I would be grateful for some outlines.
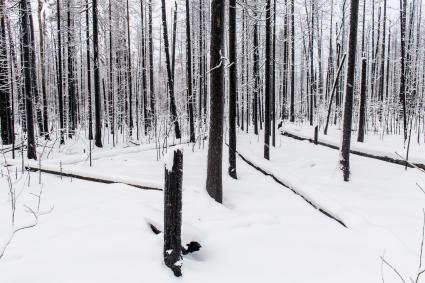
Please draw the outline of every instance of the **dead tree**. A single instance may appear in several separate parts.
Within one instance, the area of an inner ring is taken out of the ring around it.
[[[49,134],[48,123],[48,107],[46,83],[45,60],[45,45],[44,41],[45,33],[45,13],[43,9],[43,2],[40,0],[38,2],[38,22],[39,28],[40,62],[41,87],[43,102],[43,131],[46,139],[50,138]]]
[[[180,129],[177,113],[174,92],[174,78],[170,59],[169,46],[168,32],[166,15],[166,11],[165,0],[162,0],[162,19],[163,33],[164,43],[166,62],[166,67],[167,71],[168,81],[167,81],[170,106],[171,122],[174,123],[174,129],[176,138],[179,139],[181,138],[181,134]]]
[[[181,244],[182,207],[182,193],[183,171],[183,155],[182,150],[176,149],[167,154],[171,155],[172,159],[168,160],[165,166],[165,177],[164,200],[164,244],[163,255],[165,264],[173,271],[174,275],[178,277],[182,275],[181,270],[182,251]]]
[[[224,104],[224,83],[223,79],[224,73],[222,57],[223,44],[224,40],[224,25],[225,5],[222,0],[213,0],[211,3],[211,31],[210,54],[210,62],[211,66],[210,75],[210,118],[209,141],[207,167],[207,176],[206,187],[208,194],[218,202],[222,204],[222,162],[223,140],[223,126]]]
[[[360,99],[359,120],[357,142],[364,142],[365,129],[366,115],[366,102],[367,98],[366,93],[366,85],[367,61],[365,51],[365,15],[365,11],[366,1],[364,0],[363,13],[363,20],[362,43],[362,48],[361,52],[362,56],[361,73]]]
[[[264,105],[265,111],[265,120],[264,143],[264,158],[268,160],[270,159],[270,136],[271,132],[270,117],[270,106],[271,108],[270,98],[271,94],[270,90],[271,82],[270,78],[271,74],[271,64],[270,60],[271,54],[271,11],[270,13],[271,7],[271,1],[267,0],[266,5],[266,38],[265,45],[266,43],[265,52],[265,107]]]
[[[92,0],[93,34],[93,62],[94,68],[93,66],[94,72],[94,87],[95,109],[95,145],[100,148],[103,147],[102,142],[102,133],[101,110],[101,102],[100,85],[99,62],[99,54],[98,31],[98,17],[97,0]]]
[[[359,0],[351,0],[350,13],[350,26],[348,48],[348,56],[347,71],[345,91],[344,116],[343,123],[343,133],[341,151],[341,160],[340,158],[341,169],[343,173],[344,181],[349,181],[350,171],[350,148],[351,140],[352,118],[353,101],[354,85],[354,81],[356,62],[357,35],[358,21]]]
[[[190,14],[190,9],[189,0],[186,0],[186,41],[187,57],[186,61],[187,77],[187,92],[188,114],[189,118],[190,138],[190,142],[195,142],[195,136],[193,106],[194,102],[193,97],[193,89],[192,82],[193,84],[192,73],[192,50],[191,37]]]
[[[236,0],[229,0],[229,58],[230,62],[229,71],[229,164],[228,173],[232,178],[237,179],[236,162],[236,106],[237,108],[236,102],[238,93],[237,88],[237,63],[236,59],[237,55],[236,28]]]
[[[58,110],[59,114],[60,138],[60,144],[65,144],[64,135],[64,118],[63,95],[63,87],[62,82],[63,78],[62,61],[62,52],[61,29],[61,17],[60,10],[61,12],[60,4],[60,0],[57,0],[56,6],[57,20],[57,39],[58,43],[57,50],[58,57],[57,68],[57,86],[58,104],[59,108]]]
[[[32,67],[31,65],[32,61],[30,57],[31,57],[31,47],[33,51],[34,49],[33,41],[30,39],[31,35],[30,29],[29,4],[26,0],[20,0],[20,15],[21,31],[22,31],[21,38],[21,44],[22,60],[24,83],[24,87],[25,91],[24,96],[26,109],[27,139],[27,158],[37,160],[36,149],[34,128],[33,111],[33,90],[31,82],[31,71]]]
[[[0,0],[0,123],[1,137],[3,145],[9,145],[13,143],[14,136],[13,131],[13,124],[11,106],[10,91],[8,75],[8,67],[7,52],[6,39],[5,10],[5,5],[4,0]]]

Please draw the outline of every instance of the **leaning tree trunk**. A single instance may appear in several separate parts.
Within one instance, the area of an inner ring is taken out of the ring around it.
[[[229,58],[230,62],[229,71],[229,164],[228,173],[232,178],[237,179],[236,162],[236,101],[238,93],[237,92],[237,63],[236,58],[237,54],[236,31],[236,0],[229,0]]]
[[[349,181],[350,171],[350,146],[351,140],[352,118],[353,99],[354,87],[354,82],[356,57],[357,39],[358,16],[359,0],[351,0],[350,15],[350,25],[348,49],[348,56],[347,71],[345,91],[344,116],[343,123],[343,133],[341,151],[341,159],[340,161],[342,173],[343,172],[344,181]]]
[[[225,5],[222,0],[212,0],[211,5],[211,25],[210,60],[211,67],[210,74],[210,118],[209,141],[207,167],[207,176],[206,187],[208,194],[218,202],[222,204],[222,161],[223,139],[223,125],[224,103],[224,73],[223,64],[221,56],[221,50],[223,50],[224,34],[224,29]]]

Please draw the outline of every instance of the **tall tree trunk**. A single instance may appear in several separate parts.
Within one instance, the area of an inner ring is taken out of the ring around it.
[[[222,162],[223,140],[223,125],[224,103],[224,75],[223,62],[220,53],[224,45],[224,31],[225,5],[223,0],[212,0],[211,5],[211,29],[210,52],[210,62],[211,66],[210,75],[210,119],[209,140],[207,166],[207,174],[206,187],[208,194],[218,202],[222,203],[223,196],[222,189]]]
[[[9,86],[8,71],[7,49],[6,42],[5,9],[5,5],[4,0],[0,0],[0,116],[1,138],[3,145],[8,145],[13,143],[13,131],[12,116],[10,98],[10,91],[13,86]]]
[[[45,62],[45,45],[44,41],[45,33],[45,13],[43,9],[43,1],[38,0],[38,18],[40,46],[40,62],[41,86],[43,102],[43,131],[46,139],[50,139],[49,135],[48,122],[48,117],[47,92],[46,85]]]
[[[265,109],[264,113],[265,117],[265,121],[264,144],[264,158],[268,160],[270,159],[270,135],[271,131],[270,124],[270,105],[271,107],[270,98],[271,94],[270,90],[271,82],[271,61],[270,63],[271,52],[271,1],[267,0],[266,5],[266,38],[265,45],[266,43],[265,52],[265,103]]]
[[[57,77],[57,86],[58,104],[59,108],[58,110],[59,114],[60,138],[60,144],[65,144],[64,135],[64,118],[63,95],[63,82],[62,57],[61,24],[60,4],[60,0],[57,0],[56,10],[57,16],[57,38],[58,44],[57,48],[58,58],[57,68],[58,72]]]
[[[86,0],[86,37],[87,37],[86,41],[86,45],[87,51],[86,49],[87,69],[87,85],[88,107],[89,129],[89,140],[93,140],[93,134],[92,103],[91,81],[91,67],[90,36],[89,14],[89,0]]]
[[[236,0],[229,0],[229,61],[230,66],[229,69],[229,165],[228,172],[231,177],[237,180],[236,161],[236,106],[237,108],[236,101],[238,93],[237,90],[237,63],[236,59],[237,55],[236,28]]]
[[[294,103],[295,97],[295,19],[294,12],[295,14],[294,7],[294,0],[292,0],[291,5],[291,95],[290,118],[290,122],[295,122],[295,101]]]
[[[148,118],[147,94],[147,80],[146,59],[145,30],[144,9],[143,0],[141,0],[141,21],[142,53],[142,61],[142,88],[143,108],[144,130],[145,135],[147,134],[147,130],[150,125]],[[151,30],[151,25],[150,28]],[[154,55],[149,55],[152,56]]]
[[[186,41],[187,55],[186,53],[187,59],[186,63],[187,73],[187,86],[188,114],[189,118],[190,138],[190,142],[195,142],[194,118],[193,115],[193,106],[194,102],[193,97],[193,90],[192,81],[193,83],[192,74],[192,50],[191,37],[190,14],[190,9],[189,0],[186,0]]]
[[[101,148],[103,147],[102,142],[102,133],[101,110],[101,99],[99,65],[99,54],[98,31],[98,17],[97,0],[92,0],[93,34],[93,47],[94,79],[95,113],[95,145]]]
[[[72,32],[73,26],[71,16],[71,0],[68,0],[67,3],[68,4],[67,11],[67,49],[68,65],[67,63],[68,69],[68,98],[69,120],[68,133],[68,137],[71,138],[75,131],[76,125],[76,108],[75,87],[74,75],[73,62],[74,58],[73,57],[74,50],[73,45],[74,45],[73,34],[73,30]]]
[[[31,43],[31,33],[30,29],[29,4],[26,0],[20,0],[20,8],[21,38],[22,61],[23,69],[23,75],[25,91],[24,97],[25,101],[26,108],[27,130],[27,158],[37,160],[36,149],[34,128],[33,113],[33,90],[31,82],[31,70],[32,68],[31,63],[32,63],[31,56],[31,48],[35,48]]]
[[[341,159],[340,161],[342,173],[343,172],[344,181],[349,181],[350,171],[350,146],[351,140],[352,118],[353,99],[354,87],[354,79],[356,63],[357,34],[358,20],[359,0],[351,0],[350,13],[350,25],[348,49],[348,54],[347,73],[345,91],[344,115],[343,124],[343,133],[341,151]]]
[[[407,0],[400,0],[400,18],[401,44],[400,73],[400,88],[399,93],[400,97],[400,101],[402,108],[403,124],[403,128],[404,140],[407,141],[407,128],[406,107],[406,80],[405,76],[406,70],[406,66],[405,62],[406,56],[406,49],[405,45],[406,37],[406,20]]]
[[[252,109],[253,111],[253,116],[254,132],[257,136],[258,134],[258,100],[260,84],[259,83],[259,57],[258,34],[258,23],[256,18],[257,16],[256,10],[257,8],[257,0],[254,0],[255,5],[253,14],[254,18],[253,39],[253,51],[254,55],[253,56],[253,69],[254,85],[254,89],[253,93],[254,95],[252,103],[253,103]]]
[[[362,44],[362,51],[361,80],[360,98],[359,121],[357,142],[364,142],[366,115],[366,101],[367,97],[366,92],[366,83],[367,61],[365,51],[365,20],[366,14],[365,12],[366,0],[364,0],[363,11]]]
[[[154,79],[153,58],[153,41],[152,20],[152,0],[149,0],[149,21],[148,25],[149,25],[148,29],[149,35],[149,66],[150,76],[149,74],[150,80],[150,98],[151,118],[151,123],[155,123],[153,124],[156,125],[156,114],[155,107],[156,101],[154,85]]]
[[[176,138],[179,139],[181,138],[181,134],[177,114],[174,92],[174,77],[172,72],[172,68],[170,59],[169,46],[168,32],[166,16],[166,11],[165,0],[162,0],[162,20],[163,30],[164,44],[166,60],[168,80],[167,84],[168,86],[168,91],[170,102],[171,122],[174,123],[174,127]]]
[[[129,134],[131,139],[133,127],[133,119],[132,115],[133,103],[133,92],[132,77],[132,73],[131,40],[130,25],[129,4],[129,0],[127,0],[126,5],[127,3],[127,56],[128,60],[127,65],[127,73],[128,81],[127,79],[128,87],[127,85],[129,97],[128,98],[129,105],[128,110],[129,110],[128,117]]]

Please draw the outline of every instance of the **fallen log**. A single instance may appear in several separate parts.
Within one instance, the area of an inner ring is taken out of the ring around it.
[[[406,162],[406,160],[392,158],[387,156],[375,155],[373,154],[351,149],[350,153],[360,156],[379,160],[386,162],[395,164],[409,167],[410,168],[414,168],[414,166],[418,167],[425,170],[425,165],[420,163],[415,163],[411,164],[410,162]],[[287,137],[302,141],[307,141],[311,143],[315,143],[314,139],[303,137],[298,136],[292,133],[282,131],[281,134]],[[319,140],[318,139],[317,144],[323,146],[337,150],[339,150],[339,147]]]

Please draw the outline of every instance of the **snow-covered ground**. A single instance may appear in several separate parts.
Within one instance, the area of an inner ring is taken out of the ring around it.
[[[1,282],[262,282],[382,282],[382,273],[386,282],[400,282],[397,276],[379,259],[382,255],[405,276],[415,276],[418,268],[425,196],[415,184],[425,184],[425,175],[417,170],[357,156],[352,156],[352,176],[350,184],[342,182],[338,167],[338,151],[281,136],[277,137],[277,147],[271,149],[271,161],[262,160],[263,146],[259,137],[238,133],[238,150],[248,159],[267,170],[320,207],[337,216],[346,224],[346,228],[315,209],[299,196],[253,168],[238,158],[238,181],[226,177],[227,166],[223,166],[224,184],[224,205],[219,205],[209,198],[204,189],[206,174],[206,148],[184,145],[183,242],[199,241],[203,247],[200,251],[184,258],[182,279],[176,279],[162,261],[162,235],[153,235],[145,220],[162,223],[163,193],[159,191],[146,191],[121,184],[108,185],[42,174],[43,192],[40,211],[50,213],[40,216],[38,226],[17,233],[0,262]],[[145,151],[132,149],[99,152],[91,168],[85,159],[74,158],[63,164],[64,168],[77,169],[88,174],[104,174],[127,179],[136,179],[163,186],[164,162],[157,159],[157,152],[144,147]],[[33,194],[39,194],[38,173],[31,173],[29,188],[27,174],[21,176],[19,169],[16,187],[20,191],[16,226],[32,223],[33,217],[24,211],[24,204],[33,207],[37,204]],[[10,231],[8,191],[5,175],[0,180],[0,239],[7,239]],[[13,181],[15,169],[9,166]],[[227,147],[223,159],[227,161]]]

